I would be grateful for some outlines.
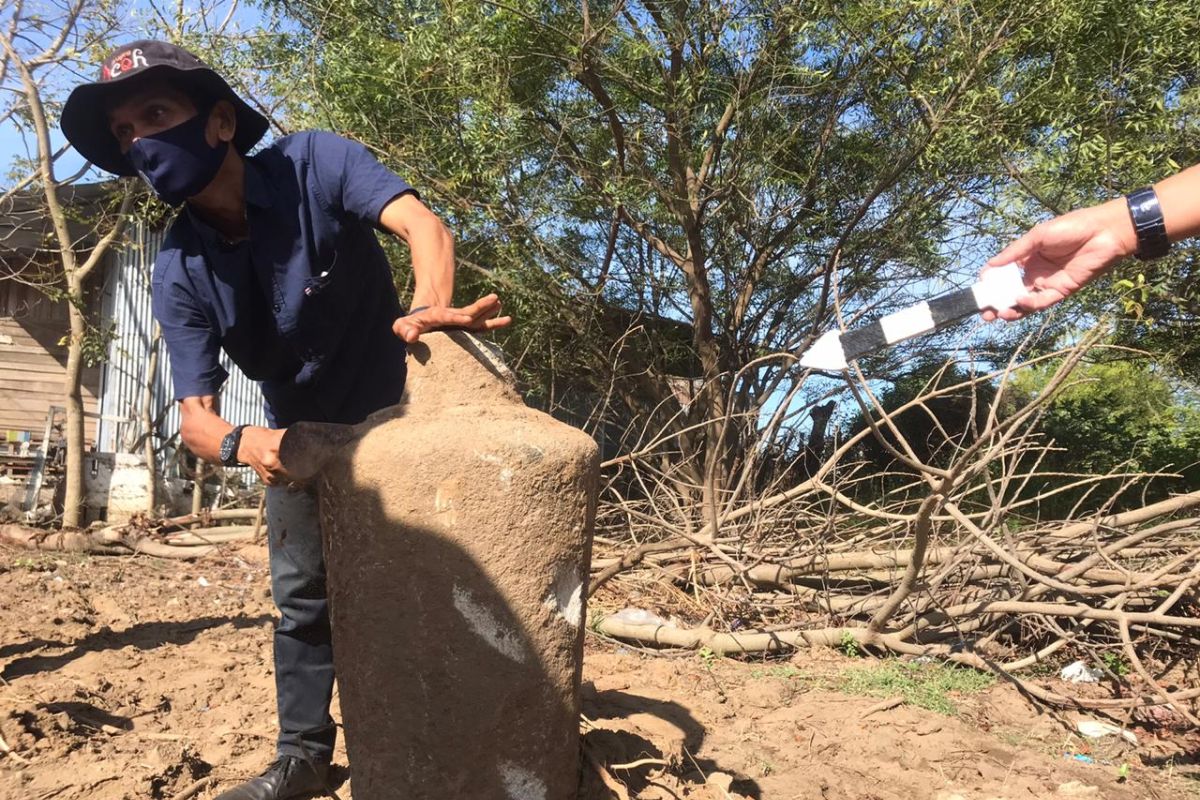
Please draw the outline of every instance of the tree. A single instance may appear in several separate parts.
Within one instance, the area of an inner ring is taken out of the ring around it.
[[[1039,456],[1044,475],[1030,482],[1026,494],[1042,492],[1052,483],[1065,484],[1081,476],[1138,473],[1176,473],[1178,480],[1160,480],[1121,499],[1124,506],[1139,506],[1148,500],[1161,500],[1173,491],[1194,491],[1200,484],[1200,395],[1194,385],[1180,380],[1137,354],[1100,349],[1095,359],[1078,367],[1070,382],[1049,405],[1040,424],[1041,437],[1053,449]],[[1056,365],[1052,362],[1019,373],[1012,384],[1015,402],[1028,402],[1041,391]],[[1085,495],[1083,490],[1061,495],[1042,509],[1046,516],[1067,516]]]
[[[735,477],[751,465],[764,413],[805,378],[788,355],[830,325],[891,308],[954,266],[970,274],[1001,239],[1044,212],[1042,175],[1053,175],[1056,197],[1094,197],[1099,173],[1078,165],[1105,152],[1158,152],[1142,144],[1145,129],[1167,130],[1180,119],[1178,105],[1139,102],[1169,96],[1195,67],[1194,17],[1157,4],[981,2],[668,2],[495,3],[294,0],[278,4],[302,26],[306,47],[286,46],[267,54],[287,84],[306,83],[312,92],[290,109],[297,123],[332,127],[369,143],[453,220],[464,264],[507,286],[523,322],[509,340],[531,375],[575,370],[596,380],[594,391],[629,406],[663,445],[682,526],[715,519],[755,484]],[[605,305],[688,324],[702,379],[683,409],[676,405],[663,354],[636,338],[612,340],[597,322]],[[1170,34],[1154,40],[1151,63],[1173,68],[1122,71],[1119,92],[1109,86],[1129,51],[1170,28]],[[895,362],[891,356],[868,367],[885,376]]]
[[[83,492],[84,415],[81,380],[89,338],[95,327],[89,316],[89,282],[114,243],[120,241],[135,195],[130,188],[114,187],[118,198],[107,214],[90,207],[87,219],[75,219],[71,199],[75,194],[72,187],[86,172],[87,166],[69,177],[60,178],[55,167],[67,148],[56,148],[51,137],[54,115],[65,80],[74,80],[73,73],[92,71],[92,62],[85,56],[99,46],[116,26],[116,3],[72,0],[42,3],[30,14],[21,0],[17,0],[0,15],[0,46],[3,50],[0,79],[9,103],[0,111],[0,121],[11,123],[31,139],[32,165],[28,175],[0,197],[0,204],[8,203],[21,190],[36,195],[46,214],[35,221],[34,235],[45,235],[48,240],[39,250],[40,259],[16,266],[22,275],[9,275],[38,281],[62,293],[69,306],[68,354],[64,384],[66,459],[64,527],[79,526]]]

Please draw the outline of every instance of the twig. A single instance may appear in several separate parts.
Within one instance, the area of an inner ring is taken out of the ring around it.
[[[196,781],[174,796],[171,800],[189,800],[197,795],[215,781],[214,776],[207,776]]]
[[[586,757],[598,776],[605,786],[616,795],[619,800],[631,800],[627,789],[620,781],[616,779],[594,754],[585,740],[583,749]]]
[[[4,739],[2,735],[0,735],[0,753],[20,763],[25,764],[29,763],[26,759],[11,749]]]
[[[651,765],[656,766],[669,767],[670,765],[666,760],[654,758],[645,758],[622,764],[613,764],[608,767],[613,770],[629,770],[638,768],[638,767]]]
[[[896,696],[884,700],[868,708],[860,717],[864,719],[876,713],[886,711],[906,703],[904,696]]]

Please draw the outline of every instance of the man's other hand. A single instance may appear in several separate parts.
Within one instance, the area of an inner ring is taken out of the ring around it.
[[[264,484],[270,486],[284,485],[290,481],[290,477],[281,463],[279,456],[280,444],[286,429],[270,429],[251,425],[243,430],[237,454],[238,461],[252,467]]]
[[[422,334],[444,327],[461,328],[477,331],[491,331],[507,326],[513,319],[508,316],[499,316],[501,311],[501,303],[497,295],[490,294],[467,306],[460,308],[434,306],[426,308],[399,318],[393,323],[393,333],[407,343],[415,343]]]

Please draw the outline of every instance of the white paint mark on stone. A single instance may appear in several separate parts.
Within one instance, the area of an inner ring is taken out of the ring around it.
[[[512,469],[506,465],[504,460],[500,457],[491,453],[484,453],[476,451],[476,457],[483,462],[500,466],[501,468],[499,475],[501,482],[507,487],[511,488],[511,482],[514,474]]]
[[[575,569],[569,566],[561,573],[543,604],[545,608],[562,616],[568,623],[577,628],[583,623],[583,585]]]
[[[455,584],[453,591],[453,602],[455,607],[474,633],[482,638],[501,654],[518,663],[525,663],[528,655],[517,634],[505,627],[488,608],[475,601],[470,592]]]
[[[505,791],[512,800],[545,800],[548,792],[543,781],[530,771],[512,762],[506,761],[501,763],[501,770]]]

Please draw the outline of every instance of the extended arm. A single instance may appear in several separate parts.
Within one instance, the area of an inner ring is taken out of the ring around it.
[[[452,300],[454,285],[454,245],[452,236],[438,217],[427,208],[415,195],[410,193],[400,196],[386,206],[380,216],[381,226],[403,239],[410,248],[414,279],[413,307],[448,307]]]
[[[500,317],[501,304],[496,294],[488,295],[463,308],[451,307],[455,271],[453,239],[443,223],[414,194],[405,194],[389,202],[380,215],[381,226],[404,240],[410,248],[414,277],[413,308],[426,307],[422,311],[400,317],[393,326],[395,334],[407,342],[415,342],[422,333],[437,327],[450,326],[464,327],[475,330],[491,330],[507,326],[511,321],[511,317]]]
[[[1125,198],[1118,198],[1096,206],[1076,210],[1040,224],[1011,244],[988,262],[990,267],[1015,262],[1023,266],[1028,294],[1019,300],[1018,307],[999,313],[985,312],[985,318],[1017,319],[1030,312],[1046,308],[1062,300],[1136,251],[1137,241]],[[1200,234],[1200,164],[1163,180],[1155,185],[1169,239],[1173,242]]]

